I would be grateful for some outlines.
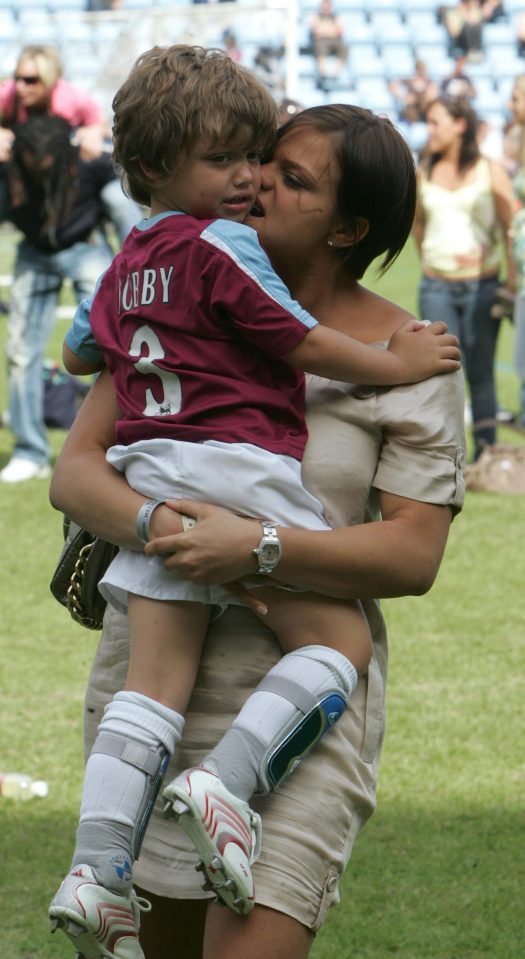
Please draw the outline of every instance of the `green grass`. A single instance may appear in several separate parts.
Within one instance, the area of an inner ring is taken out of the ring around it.
[[[525,629],[523,562],[524,498],[469,494],[463,514],[454,522],[445,558],[435,588],[426,597],[391,600],[384,604],[389,627],[391,654],[387,729],[376,814],[358,840],[350,868],[342,881],[342,901],[318,936],[311,959],[519,959],[523,958],[525,865],[523,835],[525,778],[522,676]],[[48,505],[46,483],[33,482],[14,487],[0,486],[2,614],[0,632],[2,719],[0,730],[0,769],[26,771],[49,781],[49,797],[22,805],[0,799],[3,868],[0,873],[1,959],[68,959],[72,954],[65,939],[49,937],[46,908],[70,858],[82,778],[82,696],[98,636],[75,625],[50,595],[49,582],[61,543],[60,518]],[[377,288],[414,311],[419,267],[411,246]],[[498,357],[498,384],[502,404],[517,409],[518,386],[511,368],[512,327],[503,326]],[[58,323],[47,354],[58,358],[66,322]],[[7,431],[0,429],[0,466],[8,460],[12,441]],[[5,403],[5,370],[0,371],[0,402]],[[64,433],[52,433],[54,450],[59,451]],[[1,320],[0,339],[5,342],[5,325]]]

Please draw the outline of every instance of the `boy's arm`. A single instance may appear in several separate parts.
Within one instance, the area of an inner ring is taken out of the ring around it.
[[[417,320],[411,320],[401,326],[391,337],[388,351],[363,344],[342,333],[320,325],[308,331],[301,343],[282,357],[286,361],[296,368],[328,378],[352,383],[378,386],[417,382],[439,373],[452,372],[460,368],[460,352],[457,338],[447,332],[446,324],[441,322],[423,326]]]
[[[73,375],[88,375],[98,372],[104,368],[104,360],[102,352],[93,335],[90,322],[90,313],[94,294],[93,296],[82,300],[77,307],[72,324],[66,333],[62,350],[62,360],[67,371]]]
[[[62,358],[63,364],[68,373],[73,375],[82,376],[92,374],[99,372],[104,368],[104,364],[102,360],[98,362],[94,361],[90,362],[81,358],[79,355],[72,351],[64,340],[62,351]]]

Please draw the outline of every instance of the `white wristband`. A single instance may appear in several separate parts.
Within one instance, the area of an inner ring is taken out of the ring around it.
[[[152,514],[158,506],[163,505],[165,501],[151,499],[144,502],[139,509],[136,518],[136,532],[139,539],[144,543],[149,542],[150,536],[150,523]]]

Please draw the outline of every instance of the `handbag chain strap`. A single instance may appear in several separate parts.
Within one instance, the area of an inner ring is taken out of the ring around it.
[[[82,604],[82,585],[87,562],[95,543],[95,539],[82,547],[78,556],[71,579],[70,585],[67,591],[67,608],[74,620],[85,627],[90,629],[94,629],[98,628],[98,624],[90,617],[86,616]]]

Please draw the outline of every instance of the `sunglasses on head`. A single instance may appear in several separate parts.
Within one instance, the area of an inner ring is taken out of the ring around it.
[[[15,75],[14,79],[16,83],[17,82],[21,82],[27,85],[35,85],[40,81],[40,77],[32,75],[28,76],[22,75]]]

